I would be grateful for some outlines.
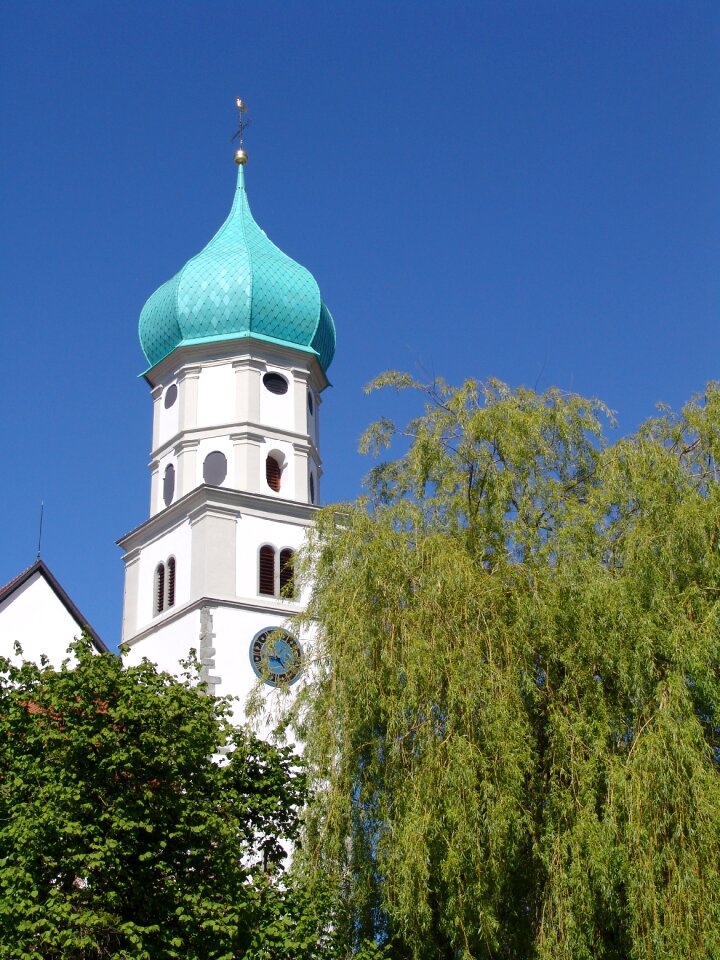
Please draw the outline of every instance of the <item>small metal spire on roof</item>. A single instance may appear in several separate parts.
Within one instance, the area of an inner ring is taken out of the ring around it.
[[[38,546],[37,553],[37,560],[41,560],[41,551],[42,541],[43,525],[44,505],[44,501],[41,501],[40,509],[39,526]]]
[[[243,147],[243,135],[248,126],[250,121],[246,119],[247,107],[246,103],[238,96],[235,101],[239,116],[239,124],[238,129],[232,139],[234,140],[239,138],[239,147],[236,151],[234,157],[236,164],[241,165],[247,164],[248,156]]]

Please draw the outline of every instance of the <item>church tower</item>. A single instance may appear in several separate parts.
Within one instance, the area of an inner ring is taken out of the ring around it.
[[[245,151],[236,152],[238,179],[230,215],[207,245],[149,298],[140,315],[139,336],[149,367],[145,373],[153,401],[149,519],[120,540],[125,566],[123,636],[131,663],[145,657],[173,673],[192,647],[201,659],[203,677],[216,694],[245,697],[260,676],[270,685],[294,680],[301,668],[302,639],[287,631],[280,640],[274,631],[301,609],[301,599],[293,592],[292,559],[313,519],[320,493],[320,399],[335,346],[335,326],[312,275],[271,243],[250,212],[244,177]],[[244,105],[239,101],[242,134]]]

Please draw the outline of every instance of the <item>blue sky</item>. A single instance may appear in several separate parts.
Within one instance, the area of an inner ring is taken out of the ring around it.
[[[364,425],[381,413],[402,418],[414,411],[406,398],[362,395],[362,385],[387,367],[459,382],[470,376],[597,395],[617,411],[620,432],[631,432],[662,400],[676,407],[720,373],[720,5],[714,0],[492,0],[428,2],[96,2],[21,2],[0,4],[0,113],[3,256],[0,262],[0,325],[4,350],[0,393],[5,425],[0,485],[5,506],[0,553],[0,585],[34,560],[40,500],[46,504],[43,556],[91,623],[112,646],[119,638],[123,582],[117,538],[148,517],[151,408],[137,336],[137,317],[146,297],[207,242],[230,208],[235,176],[231,142],[237,93],[250,104],[248,188],[254,215],[276,244],[313,271],[337,323],[338,347],[322,409],[323,501],[353,498],[369,465],[355,451]]]

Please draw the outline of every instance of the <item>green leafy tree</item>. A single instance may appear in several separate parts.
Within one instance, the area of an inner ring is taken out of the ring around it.
[[[286,957],[304,960],[319,956],[315,905],[283,880],[284,846],[295,840],[305,781],[291,752],[262,742],[231,723],[228,704],[205,695],[189,676],[179,682],[146,662],[127,669],[114,655],[95,656],[85,641],[72,648],[78,664],[57,669],[0,662],[0,955],[8,960],[232,960]]]
[[[335,890],[335,923],[349,956],[364,936],[385,944],[393,958],[516,958],[520,960],[709,960],[720,957],[720,396],[716,385],[677,416],[665,410],[636,435],[610,445],[602,437],[608,411],[599,403],[559,392],[512,391],[501,383],[422,386],[403,374],[386,374],[374,385],[421,390],[426,410],[403,430],[384,420],[368,430],[364,449],[384,448],[397,439],[405,452],[371,471],[367,499],[322,512],[301,576],[315,580],[308,617],[318,624],[314,676],[296,707],[315,795],[308,814],[303,865],[309,876]]]

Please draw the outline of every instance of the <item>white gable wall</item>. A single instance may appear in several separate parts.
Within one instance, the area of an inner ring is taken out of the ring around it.
[[[74,639],[82,635],[82,625],[78,624],[39,571],[0,603],[0,654],[18,664],[21,660],[40,662],[41,655],[45,654],[54,667],[59,667],[68,656],[67,649]],[[22,657],[17,657],[14,652],[15,641],[20,643],[23,652]]]

